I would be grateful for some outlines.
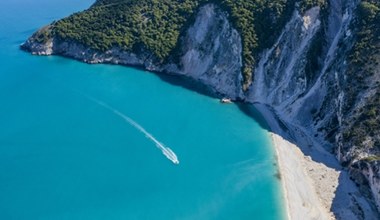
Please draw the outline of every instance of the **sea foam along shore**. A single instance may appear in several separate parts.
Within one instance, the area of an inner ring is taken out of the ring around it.
[[[369,204],[360,194],[354,183],[350,180],[347,172],[342,169],[335,157],[310,138],[301,130],[295,126],[290,126],[279,119],[278,115],[268,106],[260,104],[254,104],[255,108],[261,113],[271,130],[270,135],[275,148],[279,167],[286,208],[286,215],[288,219],[295,220],[316,219],[320,220],[331,219],[376,219],[376,212],[374,212]]]

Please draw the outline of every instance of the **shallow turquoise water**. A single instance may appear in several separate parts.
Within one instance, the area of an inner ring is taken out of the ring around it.
[[[281,219],[283,215],[279,182],[275,176],[276,171],[274,155],[267,133],[253,118],[247,116],[234,105],[221,105],[218,100],[166,82],[154,74],[126,67],[106,65],[89,65],[59,57],[42,57],[32,56],[19,50],[18,46],[39,27],[89,6],[93,2],[88,0],[1,0],[0,5],[0,219],[191,219]],[[175,165],[165,157],[152,141],[111,110],[91,100],[88,96],[95,98],[136,121],[158,140],[173,150],[178,156],[180,164]]]

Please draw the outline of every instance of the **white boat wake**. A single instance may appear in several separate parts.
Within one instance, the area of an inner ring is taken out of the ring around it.
[[[112,108],[111,106],[106,103],[89,96],[82,93],[81,94],[90,100],[114,113],[116,115],[123,119],[128,123],[145,135],[146,137],[155,143],[156,147],[160,149],[165,156],[175,164],[179,164],[179,161],[177,155],[168,147],[167,147],[162,143],[156,139],[153,135],[148,132],[140,125],[132,119],[129,117],[125,115],[116,109]]]

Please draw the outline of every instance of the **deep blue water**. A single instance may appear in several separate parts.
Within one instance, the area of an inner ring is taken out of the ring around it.
[[[37,57],[19,50],[19,45],[39,27],[77,11],[82,10],[92,4],[93,0],[0,0],[0,219],[6,220],[57,219],[197,219],[279,219],[283,217],[282,198],[279,181],[275,176],[276,170],[274,153],[267,133],[253,118],[246,115],[235,105],[221,105],[218,100],[164,81],[155,74],[125,67],[108,65],[89,65],[59,57]],[[117,112],[129,117],[138,123],[156,139],[174,151],[181,164],[175,165],[163,155],[154,142],[120,116]]]

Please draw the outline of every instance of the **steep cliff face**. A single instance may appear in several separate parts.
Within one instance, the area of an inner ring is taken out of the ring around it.
[[[232,25],[229,15],[215,4],[206,4],[198,9],[193,23],[183,32],[177,44],[178,52],[162,62],[153,53],[141,48],[137,51],[131,52],[115,46],[103,52],[89,48],[75,41],[63,39],[49,33],[51,26],[39,30],[49,39],[39,40],[41,33],[37,32],[21,47],[35,54],[44,55],[58,54],[90,63],[109,63],[138,66],[154,71],[165,72],[186,76],[207,85],[217,93],[248,102],[257,102],[270,105],[284,122],[295,127],[306,134],[326,150],[336,154],[337,159],[349,169],[352,177],[366,195],[373,200],[380,210],[380,149],[378,139],[380,130],[359,134],[365,138],[360,141],[348,137],[348,133],[360,125],[366,107],[370,105],[376,106],[380,97],[378,87],[380,75],[379,70],[380,56],[375,56],[377,60],[371,67],[372,75],[363,77],[363,82],[359,85],[352,75],[354,69],[350,55],[357,40],[358,29],[354,27],[358,19],[357,7],[360,1],[340,0],[330,0],[327,8],[314,7],[302,13],[296,8],[292,16],[273,45],[261,52],[254,71],[252,84],[246,92],[242,88],[242,53],[242,41],[241,36]],[[359,74],[367,69],[361,65]],[[374,117],[378,115],[375,110]]]
[[[302,15],[296,12],[286,26],[283,32],[274,45],[262,53],[260,61],[254,73],[255,80],[250,89],[247,98],[248,102],[257,102],[266,104],[272,107],[287,124],[297,127],[311,137],[319,144],[331,152],[335,152],[338,160],[349,168],[352,177],[366,195],[374,200],[375,204],[380,208],[380,176],[378,159],[379,149],[371,138],[378,135],[379,131],[373,131],[373,134],[365,133],[360,134],[367,139],[355,144],[344,140],[343,134],[354,129],[358,120],[362,115],[364,106],[369,106],[370,100],[376,98],[378,77],[378,72],[365,79],[366,87],[361,86],[348,75],[351,67],[350,55],[356,39],[354,34],[358,1],[349,1],[340,0],[331,2],[326,16],[321,16],[319,7],[312,8]],[[320,68],[316,71],[307,70],[307,66],[311,59],[317,59]],[[310,52],[315,49],[316,44],[320,44],[320,52],[317,57],[309,57]],[[347,98],[347,90],[356,90],[350,94],[351,98]],[[370,67],[375,70],[379,68],[378,63]]]
[[[169,64],[165,69],[170,72],[182,74],[198,80],[214,89],[217,93],[226,94],[235,99],[243,96],[241,85],[242,79],[241,75],[242,63],[242,52],[241,39],[239,34],[230,24],[227,13],[222,11],[213,4],[208,4],[201,8],[197,14],[195,22],[186,32],[185,36],[180,40],[181,50],[178,64]]]

